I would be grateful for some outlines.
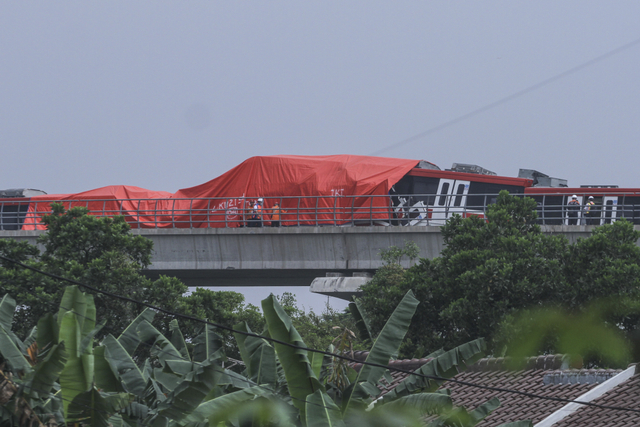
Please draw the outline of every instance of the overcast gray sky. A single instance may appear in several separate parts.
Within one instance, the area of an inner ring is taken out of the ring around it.
[[[501,175],[516,176],[519,168],[537,169],[552,176],[568,179],[570,185],[611,184],[640,187],[637,175],[638,136],[640,129],[640,42],[640,1],[401,1],[322,1],[312,2],[288,1],[244,1],[132,2],[126,1],[0,2],[0,189],[22,187],[41,189],[50,193],[74,193],[116,183],[172,192],[208,181],[254,155],[295,154],[307,155],[352,154],[424,159],[447,169],[454,162],[478,164]]]
[[[2,163],[0,188],[31,187],[54,193],[77,192],[113,184],[134,185],[154,190],[172,191],[206,182],[252,156],[280,154],[371,154],[428,160],[446,168],[454,162],[475,163],[503,175],[516,176],[519,168],[534,168],[575,185],[598,183],[640,187],[636,177],[640,107],[640,43],[505,103],[400,146],[400,142],[468,114],[603,55],[640,38],[640,1],[341,1],[318,2],[280,1],[258,2],[199,1],[179,2],[77,1],[55,2],[0,2],[0,134]]]

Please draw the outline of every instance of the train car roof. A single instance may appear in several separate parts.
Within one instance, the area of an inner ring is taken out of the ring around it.
[[[451,179],[488,183],[516,186],[528,188],[533,185],[533,180],[526,178],[507,177],[494,175],[486,175],[470,173],[449,171],[443,171],[423,169],[414,168],[407,174],[410,176],[416,176]]]
[[[588,195],[594,195],[627,194],[640,195],[640,188],[625,188],[603,187],[580,187],[576,188],[560,187],[531,187],[526,189],[525,194],[529,195],[544,194],[556,194],[563,195],[567,194]]]

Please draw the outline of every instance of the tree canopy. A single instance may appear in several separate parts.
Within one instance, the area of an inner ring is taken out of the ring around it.
[[[631,309],[640,293],[640,248],[635,244],[640,236],[627,221],[621,220],[596,228],[591,237],[570,244],[564,235],[544,235],[536,221],[536,205],[533,199],[510,195],[503,190],[495,204],[488,207],[486,218],[453,216],[442,228],[445,246],[439,257],[432,260],[424,259],[406,271],[394,263],[389,263],[378,271],[372,280],[362,288],[361,304],[367,312],[372,313],[372,327],[376,330],[403,293],[411,289],[421,302],[402,351],[403,356],[421,355],[433,348],[454,346],[478,337],[486,337],[492,351],[499,351],[506,338],[497,334],[506,315],[522,309],[546,306],[567,307],[577,311],[594,299],[613,295],[624,297],[626,308]],[[620,308],[613,316],[630,332],[636,329],[639,318]]]
[[[89,215],[87,208],[75,207],[66,211],[61,204],[52,204],[52,213],[42,219],[48,230],[38,237],[38,246],[9,239],[0,239],[0,255],[53,275],[70,279],[113,294],[126,296],[134,300],[161,307],[167,310],[204,318],[215,318],[228,327],[240,321],[247,321],[251,326],[259,327],[257,307],[244,305],[244,295],[234,292],[217,293],[201,288],[190,295],[186,295],[187,287],[178,279],[165,276],[153,281],[141,273],[150,264],[153,242],[147,238],[131,234],[129,226],[122,216],[100,217]],[[42,316],[58,304],[65,288],[69,283],[19,266],[9,261],[0,260],[0,281],[2,293],[8,294],[15,298],[18,308],[15,313],[16,327],[13,331],[19,336],[26,336]],[[108,327],[99,332],[99,338],[113,331],[120,331],[141,313],[144,307],[136,303],[122,300],[98,293],[94,293],[98,319],[108,319]],[[184,325],[188,337],[193,337],[199,333],[200,325]],[[158,316],[158,322],[168,325],[168,319]]]
[[[97,343],[95,337],[104,324],[94,322],[96,309],[93,296],[82,292],[76,285],[65,290],[57,315],[46,314],[35,331],[22,341],[9,327],[16,310],[16,301],[6,294],[0,300],[0,375],[4,380],[0,386],[0,426],[66,425],[77,424],[100,427],[117,426],[162,426],[175,427],[280,425],[287,426],[375,426],[384,425],[474,427],[499,406],[499,399],[493,398],[471,410],[454,406],[449,391],[439,389],[447,380],[484,355],[485,345],[481,338],[449,351],[437,351],[428,356],[430,360],[383,396],[391,372],[385,366],[396,353],[418,304],[410,291],[406,294],[375,340],[360,367],[344,363],[345,346],[328,348],[341,354],[322,354],[309,350],[283,306],[272,296],[262,301],[266,330],[263,336],[253,334],[245,322],[235,325],[235,336],[244,368],[240,373],[224,368],[225,356],[220,337],[207,325],[189,347],[176,319],[172,320],[169,332],[164,334],[152,325],[154,311],[146,309],[119,334],[108,334]],[[151,348],[144,359],[135,357],[136,349],[145,346]],[[532,426],[529,420],[506,426]],[[366,315],[361,313],[359,318],[366,323]]]
[[[243,321],[253,330],[261,332],[266,325],[258,307],[246,303],[242,293],[230,291],[214,291],[200,287],[187,294],[187,287],[176,278],[162,276],[153,282],[141,272],[150,265],[153,242],[147,238],[131,234],[129,226],[122,216],[100,217],[89,215],[87,209],[78,207],[65,211],[62,205],[54,204],[52,214],[45,216],[43,222],[47,227],[47,232],[38,237],[38,246],[10,239],[0,239],[0,255],[53,275],[67,278],[116,295],[120,295],[174,312],[202,319],[209,319],[228,328]],[[40,318],[59,304],[64,289],[69,283],[22,267],[12,262],[0,260],[0,293],[11,295],[17,302],[14,331],[20,337],[27,336]],[[280,302],[307,341],[318,348],[326,348],[335,337],[333,327],[353,324],[348,314],[329,309],[319,314],[299,308],[293,295],[284,293],[280,298]],[[98,332],[98,338],[122,330],[144,310],[143,305],[88,291],[95,299],[97,318],[108,320],[107,326]],[[181,329],[186,339],[192,340],[201,332],[202,324],[184,320]],[[239,357],[236,347],[231,344],[232,336],[228,331],[220,330],[228,356]],[[155,318],[155,326],[164,332],[169,328],[170,318],[159,313]]]

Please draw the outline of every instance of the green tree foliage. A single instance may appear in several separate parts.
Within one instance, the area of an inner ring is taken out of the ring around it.
[[[424,425],[423,415],[430,415],[429,426],[472,427],[483,419],[500,404],[495,398],[470,411],[453,407],[448,391],[435,391],[449,378],[484,355],[484,340],[476,340],[447,352],[437,351],[429,356],[432,360],[419,369],[420,376],[410,377],[381,399],[380,381],[390,378],[387,368],[365,364],[357,373],[351,366],[344,367],[349,372],[341,383],[330,382],[327,374],[339,358],[308,352],[291,319],[273,295],[262,302],[267,329],[266,338],[253,335],[245,323],[237,326],[236,338],[246,369],[240,374],[225,368],[221,338],[207,325],[188,347],[176,319],[172,320],[169,333],[163,334],[151,324],[155,313],[146,308],[120,335],[107,334],[97,346],[94,338],[103,324],[96,326],[94,298],[75,287],[66,288],[57,316],[47,314],[24,342],[9,329],[16,306],[15,301],[5,295],[0,302],[0,354],[4,359],[0,373],[5,380],[0,387],[0,426],[60,425],[77,423],[86,426],[157,426],[174,427],[229,426],[330,426]],[[379,335],[374,337],[367,361],[385,366],[396,352],[419,302],[407,292]],[[149,346],[148,358],[141,360],[133,356],[139,346]],[[528,422],[511,425],[531,426]],[[358,316],[366,324],[366,315]]]
[[[549,305],[577,308],[594,299],[607,295],[627,296],[625,309],[631,309],[638,295],[640,250],[635,244],[639,237],[630,224],[623,220],[597,228],[591,237],[570,245],[564,236],[544,235],[536,223],[535,200],[514,196],[502,191],[495,204],[488,207],[486,218],[453,216],[442,228],[445,246],[439,257],[432,260],[421,259],[418,265],[404,271],[399,265],[381,268],[363,290],[361,303],[365,310],[372,313],[372,328],[377,331],[403,293],[411,288],[421,303],[401,353],[406,356],[417,355],[434,348],[455,346],[478,337],[486,337],[493,352],[497,350],[497,334],[503,317],[518,310]],[[614,314],[627,330],[635,330],[639,319],[622,310]]]
[[[94,369],[98,366],[102,367],[102,352],[94,354],[94,338],[103,325],[95,325],[96,308],[92,296],[80,292],[77,287],[68,287],[64,293],[57,316],[48,314],[40,320],[38,329],[34,329],[23,342],[8,327],[11,322],[17,302],[5,294],[0,302],[0,354],[4,360],[0,374],[7,380],[3,386],[10,391],[5,394],[5,401],[0,414],[0,425],[12,426],[75,423],[80,423],[92,426],[107,427],[109,418],[128,406],[135,397],[121,389],[101,392],[96,387],[97,379],[107,373]]]
[[[194,292],[181,298],[181,313],[200,319],[208,320],[230,328],[240,322],[246,322],[252,330],[261,331],[264,327],[264,320],[258,308],[250,304],[245,304],[245,297],[240,293],[228,291],[213,291],[202,288],[196,288]],[[235,358],[239,357],[236,346],[231,342],[232,333],[223,329],[216,332],[222,336],[225,344],[225,351],[228,356]],[[202,328],[202,324],[198,322],[185,320],[181,329],[186,337],[196,337]]]
[[[306,311],[298,305],[294,295],[288,292],[286,292],[276,298],[283,309],[291,319],[292,324],[300,334],[310,348],[326,349],[333,341],[337,336],[336,330],[341,329],[355,330],[355,323],[352,316],[346,311],[341,312],[327,306],[319,315],[312,310]],[[365,348],[359,340],[354,339],[352,343],[353,348],[357,350]]]
[[[122,216],[99,218],[88,214],[87,209],[80,206],[67,211],[59,204],[52,204],[53,213],[42,218],[48,231],[38,237],[38,243],[45,249],[41,252],[37,247],[8,240],[0,241],[0,254],[27,263],[35,268],[89,285],[102,290],[173,310],[179,310],[182,295],[188,288],[177,279],[166,277],[153,281],[141,274],[141,270],[149,266],[152,247],[152,242],[146,238],[129,234],[129,226]],[[0,281],[3,291],[15,296],[19,309],[16,316],[19,320],[17,333],[23,337],[31,327],[60,300],[66,283],[20,267],[4,261],[0,270]],[[98,318],[110,319],[109,327],[115,330],[121,330],[142,311],[143,307],[135,303],[120,300],[101,294],[95,295]]]
[[[637,300],[640,295],[640,248],[637,244],[640,237],[640,231],[635,231],[631,222],[620,220],[613,223],[596,228],[589,238],[579,240],[570,247],[565,265],[565,277],[568,284],[567,293],[565,297],[566,303],[570,308],[579,307],[594,298],[609,297],[613,295],[627,297],[632,300]],[[629,319],[635,324],[637,319]]]
[[[0,239],[0,254],[43,271],[77,281],[95,288],[168,310],[201,318],[216,319],[222,324],[229,327],[241,321],[246,321],[253,327],[258,327],[262,320],[257,308],[253,306],[245,306],[243,295],[233,292],[215,292],[200,288],[188,296],[183,296],[187,290],[186,286],[176,278],[161,276],[158,280],[152,281],[140,272],[150,264],[153,241],[130,233],[130,228],[122,216],[100,217],[89,215],[87,209],[78,207],[65,211],[61,204],[52,204],[53,213],[42,218],[48,230],[37,239],[40,247],[9,239]],[[26,336],[40,318],[58,304],[67,283],[24,268],[8,261],[0,261],[0,290],[13,296],[19,308],[15,314],[16,324],[14,331],[18,336]],[[142,305],[98,293],[94,295],[98,318],[109,319],[108,327],[98,333],[100,338],[110,332],[122,330],[145,309]],[[187,323],[184,330],[185,336],[192,339],[200,332],[201,324]],[[170,319],[158,314],[156,325],[162,329],[167,327]]]

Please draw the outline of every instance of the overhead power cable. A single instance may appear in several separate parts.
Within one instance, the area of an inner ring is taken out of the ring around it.
[[[620,53],[637,45],[640,44],[640,37],[630,42],[567,70],[498,100],[485,105],[460,116],[393,144],[373,152],[372,155],[379,155],[389,150],[401,147],[411,142],[422,138],[478,115],[550,84],[561,79]]]
[[[183,314],[170,311],[147,303],[99,289],[72,279],[49,273],[1,255],[0,259],[7,261],[46,276],[71,283],[110,297],[135,303],[163,313],[189,320],[198,322],[231,332],[262,339],[296,349],[322,354],[352,362],[381,368],[436,381],[449,382],[491,391],[509,393],[544,400],[572,403],[606,409],[640,413],[640,409],[627,408],[623,407],[604,405],[556,397],[544,396],[526,392],[498,387],[487,386],[471,382],[423,374],[381,364],[358,360],[350,357],[321,350],[300,346],[266,336],[234,329],[230,327]]]

